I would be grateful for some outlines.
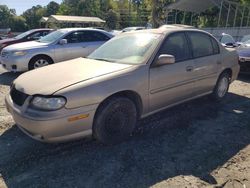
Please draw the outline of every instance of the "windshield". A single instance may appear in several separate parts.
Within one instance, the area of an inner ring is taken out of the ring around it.
[[[16,37],[13,38],[17,39],[21,39],[27,36],[33,32],[31,29],[30,31],[28,31],[16,36]]]
[[[49,34],[44,37],[43,37],[39,40],[37,41],[39,42],[46,43],[50,43],[54,42],[62,37],[66,32],[67,31],[63,31],[57,30],[59,31],[55,31]]]
[[[245,35],[247,36],[244,36],[241,40],[242,43],[249,43],[250,39],[250,35]]]
[[[121,35],[117,37],[114,38],[103,45],[91,54],[88,57],[88,58],[107,61],[112,62],[128,64],[140,64],[153,52],[157,45],[160,39],[160,35],[158,34],[144,33],[132,33],[134,34],[125,35]]]

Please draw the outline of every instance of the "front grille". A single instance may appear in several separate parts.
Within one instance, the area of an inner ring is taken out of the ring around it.
[[[13,101],[13,102],[19,106],[22,106],[29,95],[28,95],[17,90],[16,90],[14,86],[11,88],[10,94]]]

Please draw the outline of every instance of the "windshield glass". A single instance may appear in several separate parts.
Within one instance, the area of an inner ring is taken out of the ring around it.
[[[16,37],[13,38],[17,39],[21,39],[27,36],[33,32],[31,29],[30,31],[28,31],[16,36]]]
[[[224,34],[221,39],[221,43],[225,44],[229,43],[233,43],[234,45],[235,41],[231,35]]]
[[[103,45],[91,54],[87,58],[109,61],[110,62],[122,63],[127,64],[140,64],[153,52],[157,45],[160,39],[160,35],[158,34],[146,33],[132,33],[134,34],[125,35],[121,35],[117,37],[114,38]]]
[[[62,37],[66,32],[67,31],[63,31],[57,30],[59,31],[55,31],[43,37],[39,40],[37,41],[44,43],[50,43],[54,42]]]

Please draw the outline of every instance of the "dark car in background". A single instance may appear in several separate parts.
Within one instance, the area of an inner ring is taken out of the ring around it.
[[[45,28],[41,29],[36,29],[30,30],[21,34],[16,36],[17,37],[12,38],[8,38],[6,39],[0,40],[0,52],[1,52],[3,48],[12,44],[14,44],[28,41],[32,41],[37,40],[46,35],[52,31],[54,30]]]
[[[239,61],[241,68],[241,73],[250,73],[250,40],[247,40],[243,42],[237,49],[237,50],[239,57]]]

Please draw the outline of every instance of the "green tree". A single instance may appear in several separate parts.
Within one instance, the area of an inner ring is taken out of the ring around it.
[[[27,26],[25,18],[24,18],[21,16],[14,16],[11,22],[11,27],[12,31],[18,32],[22,32],[27,30],[28,28],[28,26]]]
[[[13,18],[14,15],[15,17],[15,11],[13,9],[9,9],[6,5],[0,5],[0,28],[9,28],[10,26],[10,24]]]
[[[53,1],[52,1],[46,6],[45,10],[46,8],[45,13],[44,17],[45,16],[55,15],[58,11],[60,6],[58,3],[57,3]]]
[[[22,15],[26,20],[26,22],[28,26],[29,29],[38,28],[40,27],[40,19],[41,19],[44,14],[45,16],[45,8],[41,7],[43,6],[38,5],[37,6],[33,6],[32,8],[25,11]]]
[[[115,29],[119,27],[118,24],[119,24],[118,22],[119,18],[119,14],[113,10],[111,8],[106,15],[106,26],[110,29]]]

